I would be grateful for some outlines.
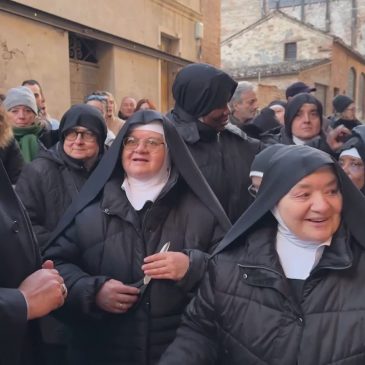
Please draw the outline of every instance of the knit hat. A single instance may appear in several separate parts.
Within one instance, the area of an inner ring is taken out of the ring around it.
[[[311,87],[306,84],[302,82],[296,82],[292,84],[286,89],[286,97],[288,100],[288,97],[292,97],[300,93],[309,93],[313,91],[317,91],[315,87]]]
[[[18,87],[9,89],[3,102],[4,106],[7,112],[12,108],[20,105],[25,106],[29,108],[37,115],[38,110],[37,108],[36,101],[34,95],[30,89],[23,86]]]
[[[351,104],[354,102],[351,98],[345,95],[337,95],[333,100],[333,106],[336,111],[336,112],[341,113]]]

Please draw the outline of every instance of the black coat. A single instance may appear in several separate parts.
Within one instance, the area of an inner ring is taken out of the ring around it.
[[[0,354],[0,363],[8,365],[20,365],[41,364],[40,359],[35,359],[39,340],[39,332],[37,326],[37,321],[27,322],[27,306],[24,297],[18,289],[21,282],[29,275],[40,267],[40,257],[35,238],[28,218],[21,204],[15,194],[6,175],[3,167],[0,162],[0,258],[0,341],[1,345]]]
[[[46,257],[53,260],[64,279],[69,291],[63,315],[72,328],[71,351],[73,364],[131,364],[135,365],[154,364],[174,337],[183,310],[189,301],[205,270],[207,254],[221,238],[230,225],[227,217],[196,166],[172,124],[156,111],[138,111],[129,119],[106,154],[80,192],[78,199],[71,205],[55,232],[45,253]],[[162,123],[172,165],[172,170],[168,182],[155,201],[139,214],[133,209],[121,187],[124,176],[120,163],[122,143],[130,128],[137,124],[147,124],[157,120]],[[152,280],[137,305],[125,314],[115,315],[99,310],[95,304],[95,296],[106,280],[112,278],[127,284],[134,284],[143,278],[142,266],[144,257],[159,251],[166,241],[171,241],[170,251],[183,251],[189,255],[189,269],[184,278],[178,282],[167,280]]]
[[[25,165],[16,185],[16,191],[23,203],[27,211],[33,226],[40,247],[43,248],[50,237],[51,233],[54,229],[65,211],[77,194],[81,187],[90,174],[80,165],[73,163],[72,159],[67,159],[64,154],[61,155],[58,144],[49,150],[42,149],[36,159]]]
[[[245,211],[252,202],[252,199],[247,190],[251,183],[249,176],[250,168],[255,155],[264,147],[259,141],[248,137],[241,131],[237,127],[229,125],[226,129],[219,133],[185,112],[176,105],[175,108],[168,116],[175,124],[179,133],[184,140],[202,173],[223,207],[231,222],[235,222],[240,215]]]
[[[329,155],[307,146],[283,146],[270,160],[255,201],[228,232],[217,247],[209,264],[207,273],[194,300],[190,303],[176,338],[161,360],[160,365],[179,364],[190,365],[221,364],[320,365],[324,364],[361,365],[365,360],[364,338],[365,324],[365,288],[363,281],[365,270],[365,230],[361,220],[365,213],[365,200],[343,171]],[[342,225],[332,237],[330,246],[326,247],[319,262],[305,281],[302,294],[285,275],[275,246],[277,225],[270,211],[291,188],[306,176],[325,166],[331,166],[337,176],[342,197]]]
[[[12,139],[10,143],[6,147],[0,148],[0,158],[2,162],[12,184],[15,184],[21,172],[24,165],[24,160],[18,145],[15,139]]]
[[[344,365],[361,365],[365,363],[364,335],[365,331],[365,287],[363,283],[365,272],[365,251],[343,228],[336,234],[330,246],[326,248],[320,262],[305,281],[300,303],[293,294],[292,288],[282,269],[275,247],[276,228],[270,224],[264,228],[256,229],[227,250],[214,257],[209,266],[209,274],[203,282],[198,295],[188,308],[176,340],[168,349],[159,364],[164,365],[195,365],[226,364],[315,365],[333,364]]]

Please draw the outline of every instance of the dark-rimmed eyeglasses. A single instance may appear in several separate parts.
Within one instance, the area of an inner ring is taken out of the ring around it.
[[[78,137],[80,135],[82,140],[83,140],[86,142],[92,142],[96,141],[97,136],[96,135],[94,132],[87,130],[83,131],[75,129],[71,129],[65,132],[65,139],[69,141],[75,141]]]
[[[151,152],[156,152],[160,147],[160,146],[165,144],[164,142],[158,139],[153,138],[141,139],[134,137],[129,136],[131,137],[128,137],[124,138],[123,143],[125,149],[128,150],[134,150],[142,143],[144,148],[148,151]]]

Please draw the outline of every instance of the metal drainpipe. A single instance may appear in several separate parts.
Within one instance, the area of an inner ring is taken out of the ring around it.
[[[330,4],[330,0],[326,0],[326,11],[325,26],[326,32],[330,32],[331,30],[331,19]]]

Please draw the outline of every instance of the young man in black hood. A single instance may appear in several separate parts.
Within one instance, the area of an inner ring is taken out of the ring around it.
[[[226,73],[206,64],[191,64],[182,69],[178,74],[173,85],[172,91],[176,102],[174,108],[168,116],[175,124],[203,174],[225,210],[231,221],[234,222],[249,205],[251,200],[247,190],[250,184],[249,171],[254,156],[262,148],[259,142],[246,136],[242,131],[228,123],[229,111],[228,104],[238,84]]]

